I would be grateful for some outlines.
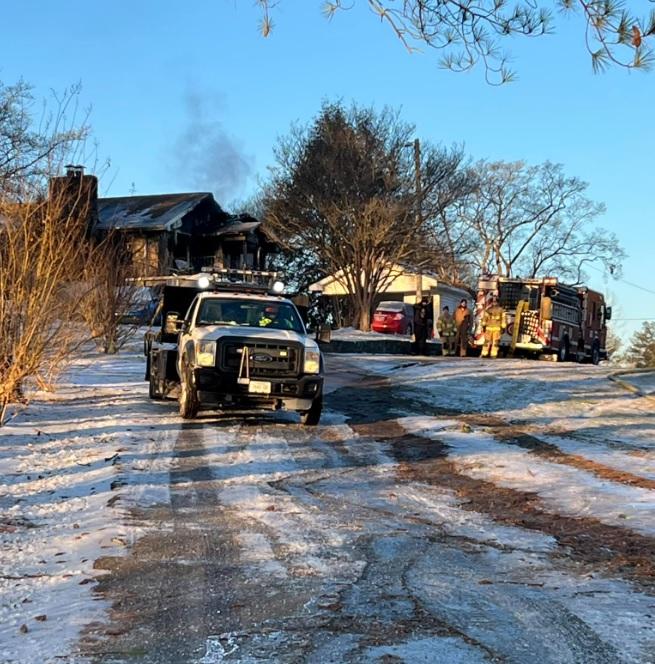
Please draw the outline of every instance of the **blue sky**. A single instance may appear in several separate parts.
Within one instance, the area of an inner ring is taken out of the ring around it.
[[[608,280],[599,272],[591,272],[590,284],[609,293],[621,318],[655,318],[655,292],[641,291],[627,282],[655,291],[651,269],[655,235],[651,198],[653,189],[655,73],[616,71],[594,76],[583,40],[581,17],[559,17],[556,35],[538,39],[507,41],[519,81],[499,88],[485,85],[482,70],[459,75],[440,69],[434,52],[408,54],[389,29],[370,14],[363,1],[329,21],[320,14],[320,0],[282,0],[274,13],[275,29],[267,40],[258,35],[259,12],[250,0],[209,0],[184,3],[168,0],[96,2],[69,0],[65,3],[24,0],[4,5],[0,34],[0,79],[9,84],[20,77],[33,84],[40,96],[81,81],[81,105],[91,107],[90,118],[101,161],[109,157],[111,165],[100,183],[103,195],[201,190],[211,189],[224,206],[253,192],[272,161],[275,138],[286,133],[292,121],[310,121],[325,98],[367,105],[401,107],[404,120],[416,125],[417,137],[434,142],[460,143],[473,158],[560,162],[568,173],[590,182],[589,197],[607,204],[607,212],[600,224],[618,234],[627,254],[622,281]],[[631,332],[640,322],[628,321],[617,324],[618,331]]]

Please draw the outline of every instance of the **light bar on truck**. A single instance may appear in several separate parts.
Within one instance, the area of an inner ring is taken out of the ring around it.
[[[279,280],[277,272],[246,269],[234,269],[205,267],[201,270],[205,276],[200,277],[199,284],[202,279],[208,279],[208,286],[213,290],[231,291],[236,290],[247,291],[254,293],[270,293],[278,295],[282,293],[285,287],[284,283]]]

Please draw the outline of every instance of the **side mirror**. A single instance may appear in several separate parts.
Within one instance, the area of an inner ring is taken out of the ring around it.
[[[612,316],[612,307],[605,307],[605,320],[607,321],[611,320]]]
[[[179,318],[179,312],[169,312],[166,316],[164,328],[164,332],[167,334],[176,334],[182,330],[184,326],[184,320]]]

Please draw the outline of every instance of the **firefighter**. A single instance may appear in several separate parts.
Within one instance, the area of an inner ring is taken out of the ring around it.
[[[264,308],[260,314],[260,318],[257,324],[261,327],[271,327],[276,319],[278,314],[277,307],[272,305],[269,305]]]
[[[267,327],[277,329],[294,329],[294,322],[290,317],[287,307],[280,308],[280,306],[273,304],[265,307],[258,322],[259,327]]]
[[[471,324],[471,312],[468,307],[468,303],[466,299],[462,299],[457,308],[454,315],[456,330],[455,345],[459,350],[460,357],[466,357],[468,346],[468,337]]]
[[[437,322],[437,328],[443,344],[443,354],[447,356],[454,354],[456,327],[455,322],[449,310],[449,306],[444,306],[441,314]]]
[[[490,358],[496,358],[498,354],[499,344],[501,335],[506,326],[504,309],[499,305],[497,296],[493,296],[491,302],[491,306],[485,310],[482,319],[482,325],[484,333],[484,343],[481,354],[482,357],[492,356]]]
[[[417,300],[414,306],[414,335],[415,339],[414,346],[414,354],[426,355],[426,343],[428,336],[430,323],[429,302],[427,296]]]

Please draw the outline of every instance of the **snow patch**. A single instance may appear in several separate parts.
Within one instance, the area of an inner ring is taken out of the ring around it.
[[[625,485],[600,479],[592,473],[541,459],[527,451],[498,442],[490,435],[478,432],[464,433],[445,431],[442,421],[432,417],[407,417],[399,419],[399,423],[409,432],[444,443],[449,447],[449,457],[455,464],[459,472],[473,478],[487,481],[503,487],[537,494],[548,508],[555,512],[577,517],[592,517],[605,524],[629,528],[649,536],[655,535],[655,491]]]
[[[65,658],[87,624],[103,620],[110,606],[92,592],[102,572],[93,565],[98,558],[124,555],[145,530],[130,519],[129,508],[168,501],[168,473],[171,451],[179,426],[176,418],[148,400],[143,378],[144,359],[133,353],[110,357],[88,351],[78,358],[63,377],[56,393],[32,393],[32,403],[0,430],[0,537],[3,551],[0,560],[0,638],[3,661],[40,664]]]

